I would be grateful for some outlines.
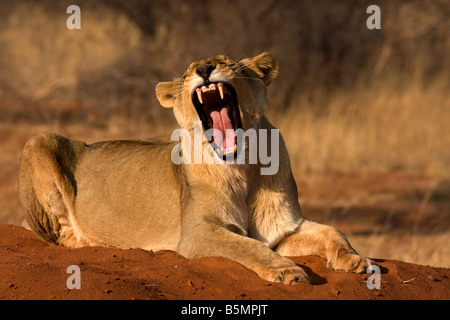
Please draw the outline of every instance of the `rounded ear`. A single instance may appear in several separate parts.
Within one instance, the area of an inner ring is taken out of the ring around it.
[[[277,77],[278,73],[278,63],[274,57],[270,53],[264,52],[251,59],[245,59],[241,61],[245,66],[255,72],[258,76],[265,84],[267,86]]]
[[[157,98],[162,106],[165,108],[173,108],[176,97],[178,88],[178,81],[174,80],[176,81],[170,82],[161,82],[157,84],[155,89]]]

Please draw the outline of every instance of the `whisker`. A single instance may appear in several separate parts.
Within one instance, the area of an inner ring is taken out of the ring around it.
[[[240,76],[236,76],[235,78],[240,79],[256,80],[260,80],[259,78],[251,77]]]
[[[238,61],[241,60],[242,60],[242,59],[246,54],[245,50],[237,59]]]

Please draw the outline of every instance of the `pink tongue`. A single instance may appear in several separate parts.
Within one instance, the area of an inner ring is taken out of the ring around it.
[[[227,108],[223,107],[220,112],[216,111],[212,111],[210,115],[213,121],[214,136],[213,136],[215,144],[220,147],[221,146],[224,151],[228,152],[234,149],[235,141],[235,133],[230,119],[227,112]],[[215,134],[219,132],[214,131],[217,130],[222,134]]]

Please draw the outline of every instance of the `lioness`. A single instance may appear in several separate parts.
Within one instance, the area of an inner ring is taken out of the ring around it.
[[[262,175],[260,169],[267,164],[255,163],[229,163],[228,159],[238,156],[236,130],[261,129],[276,130],[263,114],[267,107],[266,88],[278,75],[278,63],[269,53],[263,53],[253,58],[237,61],[222,55],[193,62],[181,78],[156,84],[156,96],[163,107],[172,108],[179,125],[194,138],[194,123],[201,123],[202,134],[209,129],[214,129],[211,137],[200,140],[201,149],[212,151],[215,162],[211,164],[186,161],[176,164],[171,160],[174,152],[186,159],[192,155],[177,147],[179,141],[172,141],[169,135],[148,140],[100,142],[90,145],[51,133],[37,134],[26,143],[21,158],[19,174],[19,194],[25,217],[30,227],[46,241],[71,247],[100,246],[154,250],[175,250],[181,255],[190,259],[209,256],[221,256],[238,262],[257,273],[262,279],[289,284],[311,281],[303,269],[284,256],[318,255],[326,258],[329,266],[339,271],[352,272],[363,272],[372,261],[357,254],[343,235],[335,228],[308,221],[302,215],[298,201],[297,187],[292,175],[287,151],[281,136],[277,136],[278,141],[267,140],[267,144],[279,143],[279,168],[275,174]],[[249,150],[248,143],[244,143],[244,152]]]

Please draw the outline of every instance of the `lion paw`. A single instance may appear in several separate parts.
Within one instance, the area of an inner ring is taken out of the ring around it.
[[[343,255],[342,255],[333,261],[328,261],[328,266],[332,268],[338,272],[346,272],[361,273],[365,272],[369,265],[375,264],[371,259],[364,257],[354,253],[348,253]]]
[[[278,282],[292,285],[300,282],[307,283],[311,283],[311,278],[307,275],[303,269],[297,266],[280,268],[267,269],[262,271],[258,273],[260,277],[266,280],[273,282]]]

